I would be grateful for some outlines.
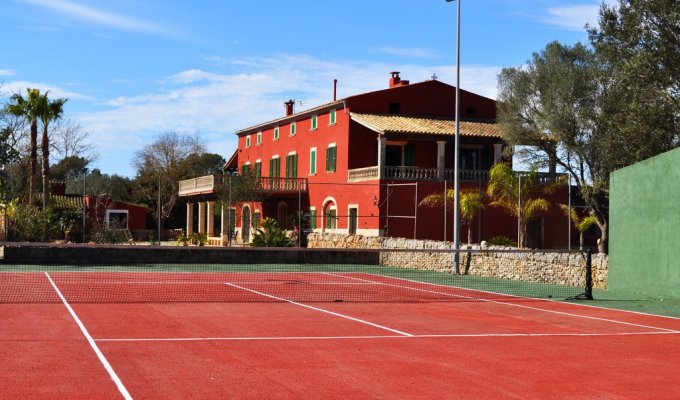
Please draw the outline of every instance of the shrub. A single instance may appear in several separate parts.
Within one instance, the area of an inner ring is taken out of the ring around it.
[[[284,230],[280,228],[275,220],[271,218],[264,218],[261,222],[260,228],[256,228],[251,245],[252,247],[290,247],[294,246],[294,242],[289,238]]]
[[[30,204],[22,204],[17,200],[13,200],[8,206],[7,210],[9,222],[9,239],[15,241],[21,241],[36,242],[44,239],[45,225],[47,221],[46,214],[41,211],[38,207]]]
[[[208,241],[208,238],[207,233],[201,233],[195,232],[190,235],[189,239],[193,245],[203,246],[206,245]]]
[[[491,245],[510,247],[517,247],[517,243],[513,241],[507,237],[503,236],[496,236],[487,240],[487,244]]]

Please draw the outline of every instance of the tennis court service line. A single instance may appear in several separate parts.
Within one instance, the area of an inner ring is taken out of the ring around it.
[[[455,294],[431,290],[416,288],[408,286],[392,284],[354,277],[345,276],[345,277],[362,281],[375,283],[387,286],[435,294],[439,294],[447,296],[497,304],[507,306],[527,309],[572,317],[594,320],[635,327],[655,330],[670,333],[680,333],[680,331],[676,330],[628,322],[611,319],[578,314],[554,310],[495,300]],[[484,293],[499,294],[491,292],[465,288],[416,281],[404,278],[388,276],[388,278],[417,284],[458,289],[474,292]],[[523,297],[511,295],[506,296],[523,299],[529,299]],[[368,275],[384,278],[384,276],[375,275],[366,273]],[[333,275],[331,272],[326,274]]]
[[[49,281],[56,293],[63,303],[87,340],[90,346],[93,350],[113,381],[116,385],[119,391],[125,400],[132,400],[132,397],[106,358],[97,345],[95,341],[66,299],[54,281],[53,281],[48,272],[43,272]]]
[[[188,337],[166,338],[104,338],[94,339],[98,342],[196,342],[223,341],[227,342],[232,341],[303,341],[307,340],[311,341],[316,340],[369,340],[392,339],[410,339],[465,338],[503,338],[544,337],[611,337],[634,336],[675,335],[679,333],[671,332],[656,332],[645,331],[641,332],[594,333],[542,333],[538,332],[532,333],[476,333],[466,334],[462,333],[458,334],[425,334],[405,336],[387,335],[345,336],[276,336],[254,337]]]
[[[327,310],[279,297],[251,289],[231,283],[227,282],[225,284],[229,286],[260,295],[261,296],[288,303],[320,312],[346,319],[364,324],[395,333],[402,336],[414,336],[408,333],[364,320],[346,315]]]

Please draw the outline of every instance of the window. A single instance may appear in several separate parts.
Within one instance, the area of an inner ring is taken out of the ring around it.
[[[261,177],[262,170],[261,165],[262,164],[260,159],[259,159],[255,162],[253,171],[254,173],[257,177]]]
[[[246,163],[242,165],[241,170],[241,175],[245,175],[249,173],[251,171],[251,167],[249,162],[246,162]]]
[[[329,116],[329,125],[335,125],[336,123],[336,110],[334,109],[330,111]]]
[[[296,133],[296,123],[294,122],[293,121],[290,125],[290,136],[294,136]]]
[[[326,172],[336,172],[337,147],[333,144],[327,148],[326,153]]]
[[[358,208],[356,207],[350,207],[349,210],[348,231],[349,234],[355,234],[357,233],[358,223]]]
[[[260,130],[258,133],[257,131],[256,144],[259,145],[262,143],[262,133]]]
[[[273,140],[275,141],[279,139],[279,128],[277,125],[274,129]]]
[[[259,210],[253,213],[252,224],[253,228],[256,229],[260,227],[261,214]]]
[[[317,228],[317,215],[316,208],[312,207],[310,207],[309,214],[309,224],[311,229],[313,230]]]
[[[337,210],[334,208],[328,208],[326,214],[326,225],[326,229],[336,229],[337,227]]]
[[[246,142],[245,147],[248,148],[249,148],[251,143],[250,136],[246,136]]]
[[[269,168],[269,176],[272,177],[280,177],[280,159],[278,156],[274,156],[270,161]]]
[[[311,130],[313,131],[317,130],[318,126],[318,119],[317,115],[313,115],[311,119]]]
[[[292,178],[297,177],[297,154],[293,153],[290,154],[286,156],[286,177]]]
[[[316,175],[317,169],[317,165],[316,167],[317,161],[316,162],[317,154],[317,148],[315,147],[310,149],[310,166],[309,175],[311,176]]]
[[[106,210],[106,226],[110,229],[128,229],[128,210]]]

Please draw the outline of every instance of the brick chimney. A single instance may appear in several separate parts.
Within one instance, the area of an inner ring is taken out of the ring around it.
[[[288,101],[284,103],[285,109],[286,114],[284,115],[288,116],[292,115],[294,112],[294,107],[295,101],[291,99],[291,100]]]
[[[402,80],[399,75],[400,75],[400,72],[396,71],[392,71],[394,72],[390,72],[391,76],[389,83],[389,88],[392,88],[404,86],[408,85],[410,82],[407,80]]]

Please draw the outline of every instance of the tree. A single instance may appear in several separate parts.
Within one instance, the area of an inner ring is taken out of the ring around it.
[[[592,211],[600,229],[599,252],[605,252],[607,247],[609,175],[615,170],[676,147],[678,143],[678,112],[674,111],[668,94],[651,87],[647,88],[647,83],[628,74],[619,73],[624,68],[614,67],[618,63],[626,64],[625,60],[605,60],[597,53],[581,44],[569,46],[552,41],[543,51],[536,53],[524,68],[504,68],[499,77],[499,105],[498,120],[509,145],[527,145],[532,147],[517,152],[520,157],[537,167],[553,163],[558,165],[572,177],[586,203]]]
[[[0,203],[6,204],[8,200],[8,188],[7,175],[8,173],[7,166],[17,160],[19,155],[18,151],[10,145],[11,129],[6,127],[0,130]]]
[[[183,161],[186,165],[189,174],[196,177],[208,175],[222,175],[224,171],[224,166],[227,162],[221,155],[213,153],[203,153],[201,154],[191,154]]]
[[[478,213],[484,206],[480,192],[476,190],[464,190],[460,192],[460,205],[459,209],[461,218],[466,224],[468,228],[468,244],[472,244],[472,222]],[[454,207],[455,191],[449,188],[445,196],[439,193],[434,193],[427,196],[420,202],[419,206],[436,207],[440,207],[445,206],[453,212]]]
[[[84,158],[76,156],[69,156],[62,159],[51,168],[51,174],[56,180],[68,181],[80,178],[87,174],[90,161]]]
[[[588,215],[580,216],[579,215],[576,209],[572,208],[570,209],[568,205],[560,204],[560,208],[563,212],[570,220],[579,233],[579,248],[583,250],[584,244],[584,234],[595,226],[597,226],[597,221],[594,216],[589,213]]]
[[[39,116],[42,123],[43,130],[41,140],[42,170],[42,202],[43,210],[47,208],[49,189],[50,172],[49,169],[49,153],[50,149],[49,140],[49,125],[53,120],[58,120],[62,117],[64,104],[68,100],[62,98],[51,101],[48,97],[48,92],[39,97]],[[46,233],[48,229],[46,226]]]
[[[40,90],[28,88],[27,91],[27,97],[25,98],[19,93],[12,95],[7,110],[11,114],[26,119],[30,126],[30,131],[29,158],[30,162],[29,177],[28,202],[33,203],[33,195],[36,189],[37,152],[38,119],[40,118]]]
[[[50,144],[51,150],[58,160],[62,160],[71,157],[78,157],[91,162],[95,161],[99,156],[93,144],[88,141],[92,133],[87,131],[79,124],[72,120],[58,120],[55,124],[50,137]]]
[[[172,131],[160,135],[136,153],[134,160],[134,164],[137,170],[136,180],[138,185],[138,195],[151,209],[157,220],[160,214],[162,226],[164,220],[170,215],[179,195],[179,181],[192,177],[189,163],[185,162],[191,155],[199,155],[205,153],[205,147],[197,137],[187,135]],[[160,210],[158,206],[159,191],[161,200]]]
[[[550,201],[538,196],[548,194],[564,183],[560,178],[546,183],[539,182],[537,173],[534,169],[527,173],[515,171],[508,165],[504,163],[497,163],[490,169],[490,177],[486,193],[490,201],[489,205],[503,208],[509,214],[518,219],[519,227],[518,247],[524,247],[526,243],[526,237],[527,223],[530,219],[535,217],[541,212],[547,211],[550,207]]]

